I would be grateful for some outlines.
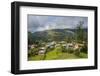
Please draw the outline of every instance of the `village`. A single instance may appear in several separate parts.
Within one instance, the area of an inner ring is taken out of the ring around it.
[[[53,54],[57,56],[54,56],[55,59],[56,58],[59,56],[63,55],[64,54],[65,56],[65,53],[67,58],[67,54],[71,54],[72,56],[72,54],[76,56],[76,57],[80,56],[81,50],[82,49],[83,49],[85,45],[85,41],[84,41],[81,43],[74,42],[74,41],[69,43],[64,41],[56,42],[57,41],[53,41],[51,42],[45,43],[41,43],[41,46],[39,46],[35,44],[29,45],[28,48],[29,46],[29,51],[27,52],[31,55],[28,56],[32,56],[34,60],[34,57],[40,57],[40,59],[38,58],[40,60],[45,60],[46,58],[46,55],[48,57],[48,55],[50,55],[49,57],[49,58],[48,58],[46,59],[50,59],[51,58],[52,59],[54,58],[52,57],[50,57],[51,55],[52,53],[52,56],[54,55]]]

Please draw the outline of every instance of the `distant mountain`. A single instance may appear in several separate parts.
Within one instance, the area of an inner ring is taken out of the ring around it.
[[[32,36],[29,36],[33,38],[33,41],[37,41],[41,40],[42,41],[47,41],[45,42],[50,41],[58,41],[65,40],[67,38],[75,38],[75,33],[76,29],[50,29],[52,30],[39,31],[32,33],[31,34]],[[85,32],[87,32],[87,29],[84,29]],[[30,31],[29,34],[30,35]]]

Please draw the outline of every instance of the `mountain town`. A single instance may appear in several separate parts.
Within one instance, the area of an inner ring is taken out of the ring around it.
[[[88,49],[87,45],[88,47],[87,38],[87,28],[83,28],[82,26],[82,22],[79,22],[79,26],[75,27],[77,28],[71,29],[54,29],[42,31],[38,31],[33,33],[32,32],[28,32],[28,59],[29,61],[36,60],[53,60],[62,59],[60,60],[65,59],[73,59],[88,58]]]

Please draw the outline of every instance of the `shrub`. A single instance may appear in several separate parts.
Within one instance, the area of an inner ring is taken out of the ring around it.
[[[86,53],[88,53],[88,49],[86,44],[81,48],[81,52]]]
[[[69,53],[73,53],[75,51],[71,48],[68,48],[67,51]]]
[[[28,52],[28,56],[31,57],[29,56],[34,56],[38,54],[38,52],[39,48],[32,48],[34,49],[30,49]]]
[[[80,49],[76,49],[74,52],[75,55],[78,56],[80,55]]]

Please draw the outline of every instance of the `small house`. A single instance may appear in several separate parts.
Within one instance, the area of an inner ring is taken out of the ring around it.
[[[46,46],[46,47],[53,48],[55,47],[56,42],[55,41],[48,43]]]
[[[72,43],[68,43],[67,46],[67,48],[73,48],[74,47]]]
[[[29,47],[32,49],[36,47],[36,46],[37,45],[33,44]]]
[[[44,55],[46,51],[44,47],[43,47],[39,49],[38,55]]]
[[[59,47],[61,45],[59,43],[55,45],[55,47]]]

